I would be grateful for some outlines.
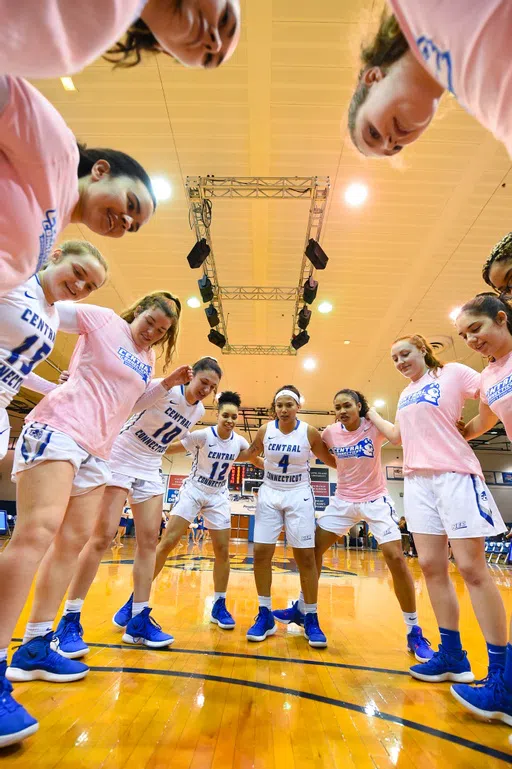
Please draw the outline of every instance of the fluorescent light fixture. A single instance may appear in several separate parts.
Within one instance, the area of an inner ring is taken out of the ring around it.
[[[345,202],[352,207],[357,207],[363,204],[366,200],[368,196],[368,187],[364,184],[356,182],[349,185],[346,189],[344,195]]]
[[[60,78],[63,88],[67,91],[75,91],[77,90],[72,78],[73,77],[67,76],[65,76]]]
[[[455,307],[449,314],[450,319],[454,322],[455,322],[460,313],[462,308],[460,307]]]
[[[167,180],[162,177],[151,177],[151,183],[156,197],[158,202],[167,201],[171,196],[171,186]]]
[[[387,403],[383,400],[381,399],[376,399],[373,404],[375,408],[381,408],[385,406],[386,404]]]
[[[191,308],[198,308],[202,305],[200,301],[197,297],[193,296],[187,300],[187,305]]]
[[[349,340],[344,340],[344,345],[348,345],[352,342]]]

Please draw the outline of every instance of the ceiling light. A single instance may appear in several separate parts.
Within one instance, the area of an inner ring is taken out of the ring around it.
[[[349,206],[356,207],[362,205],[366,200],[368,196],[368,188],[365,184],[359,183],[351,183],[346,189],[344,195],[345,201]]]
[[[351,343],[350,340],[344,340],[344,345],[349,345]]]
[[[381,408],[385,406],[386,404],[387,403],[383,400],[381,399],[376,399],[373,404],[375,408]]]
[[[68,76],[65,76],[60,78],[61,82],[63,86],[66,91],[75,91],[77,90],[72,78]]]
[[[308,358],[304,360],[303,364],[303,368],[306,370],[311,371],[315,369],[317,365],[316,360],[312,358]]]
[[[200,307],[201,303],[199,299],[197,297],[193,296],[187,300],[187,305],[191,308],[196,308]]]
[[[306,400],[304,396],[301,395],[300,398],[300,405],[302,406],[304,405]]]
[[[152,187],[156,198],[159,202],[163,201],[167,201],[171,196],[171,186],[167,180],[162,177],[152,177],[151,180]]]
[[[332,311],[333,307],[331,303],[327,301],[323,301],[318,307],[319,312],[324,314],[328,313]]]
[[[456,321],[461,311],[461,307],[455,307],[449,314],[450,319],[454,322]]]

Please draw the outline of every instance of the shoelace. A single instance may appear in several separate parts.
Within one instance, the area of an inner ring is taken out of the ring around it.
[[[416,645],[418,646],[422,644],[422,642],[429,647],[431,647],[431,642],[422,635],[421,634],[418,638],[417,636]]]
[[[507,697],[508,693],[503,680],[503,670],[499,668],[489,670],[488,675],[483,679],[477,680],[474,682],[475,686],[479,686],[486,687],[493,690],[495,695],[497,695],[500,699],[503,697]]]
[[[161,627],[154,619],[149,613],[146,618],[149,623],[156,628],[156,629],[161,630]]]
[[[82,640],[83,632],[83,628],[81,624],[74,621],[66,624],[63,634],[65,638],[71,637],[71,640],[75,641],[78,640]]]

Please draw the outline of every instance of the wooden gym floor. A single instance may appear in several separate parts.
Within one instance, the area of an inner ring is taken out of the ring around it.
[[[257,610],[250,552],[246,544],[232,544],[232,569],[227,603],[238,624],[233,631],[223,631],[208,621],[212,599],[212,551],[209,543],[192,548],[183,546],[168,561],[151,598],[157,621],[175,636],[175,645],[165,652],[123,646],[120,633],[111,624],[111,616],[130,594],[133,540],[125,540],[125,547],[107,552],[82,614],[91,672],[84,681],[63,685],[38,682],[15,685],[16,696],[40,722],[39,732],[20,745],[0,752],[0,762],[13,769],[87,768],[216,769],[351,769],[497,767],[512,763],[511,728],[479,721],[464,711],[450,695],[448,684],[431,685],[413,680],[406,672],[413,659],[406,653],[404,624],[381,554],[331,550],[321,580],[319,606],[321,625],[330,642],[327,650],[313,650],[295,626],[280,626],[276,635],[259,644],[249,644],[244,636]],[[467,591],[452,565],[460,603],[463,640],[478,678],[486,673],[486,648],[473,616]],[[290,550],[278,548],[273,589],[273,608],[283,607],[297,594],[298,580]],[[417,561],[409,559],[417,587],[420,620],[426,635],[437,648],[437,630]],[[512,570],[492,567],[510,614]],[[26,612],[16,628],[16,638],[22,637]]]

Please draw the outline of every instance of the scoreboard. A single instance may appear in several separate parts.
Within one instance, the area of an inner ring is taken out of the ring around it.
[[[246,479],[263,480],[263,471],[250,463],[235,463],[230,472],[228,486],[229,490],[236,491],[242,491],[243,481]]]

